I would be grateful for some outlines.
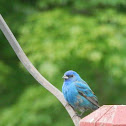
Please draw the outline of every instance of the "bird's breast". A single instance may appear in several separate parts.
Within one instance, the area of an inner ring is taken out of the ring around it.
[[[72,104],[70,105],[75,106],[76,102],[77,104],[78,98],[78,92],[74,84],[70,84],[64,83],[62,90],[65,98],[69,104]]]

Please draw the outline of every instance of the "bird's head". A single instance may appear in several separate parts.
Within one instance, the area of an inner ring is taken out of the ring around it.
[[[63,77],[62,78],[66,81],[77,81],[78,80],[79,82],[80,78],[79,74],[74,71],[70,70],[66,72],[65,72]]]

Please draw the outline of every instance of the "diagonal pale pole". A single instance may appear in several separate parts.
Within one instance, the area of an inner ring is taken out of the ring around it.
[[[45,88],[55,96],[63,105],[69,114],[73,121],[75,125],[75,126],[79,126],[80,117],[77,116],[75,112],[69,104],[68,106],[68,104],[65,100],[61,92],[41,75],[38,71],[29,60],[28,58],[23,51],[18,42],[11,31],[8,26],[0,14],[0,28],[5,36],[9,43],[13,49],[17,56],[24,66],[35,79]]]

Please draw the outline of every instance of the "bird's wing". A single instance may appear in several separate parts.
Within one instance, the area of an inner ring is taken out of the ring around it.
[[[75,83],[76,88],[79,94],[84,97],[93,104],[98,107],[100,107],[98,104],[98,100],[96,96],[95,97],[94,93],[90,88],[90,87],[85,84],[81,83],[77,83],[79,82]]]

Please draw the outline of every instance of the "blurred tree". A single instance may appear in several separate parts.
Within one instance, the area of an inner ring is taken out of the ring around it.
[[[16,36],[25,52],[32,62],[41,73],[58,88],[61,89],[63,81],[61,78],[66,70],[72,69],[78,72],[91,87],[98,97],[101,105],[104,104],[126,104],[125,100],[126,76],[126,37],[125,39],[126,31],[126,18],[125,14],[126,8],[126,4],[125,0],[115,0],[109,1],[107,0],[99,1],[89,0],[91,1],[80,0],[76,1],[66,0],[40,0],[36,1],[30,0],[26,1],[22,0],[18,0],[14,2],[10,1],[0,0],[0,9],[3,16]],[[61,126],[65,124],[71,126],[73,125],[71,120],[62,106],[52,95],[35,82],[35,81],[26,71],[18,60],[4,36],[0,33],[1,38],[0,69],[0,126],[37,126],[41,125],[48,126],[52,125]],[[9,15],[8,12],[12,12]]]

